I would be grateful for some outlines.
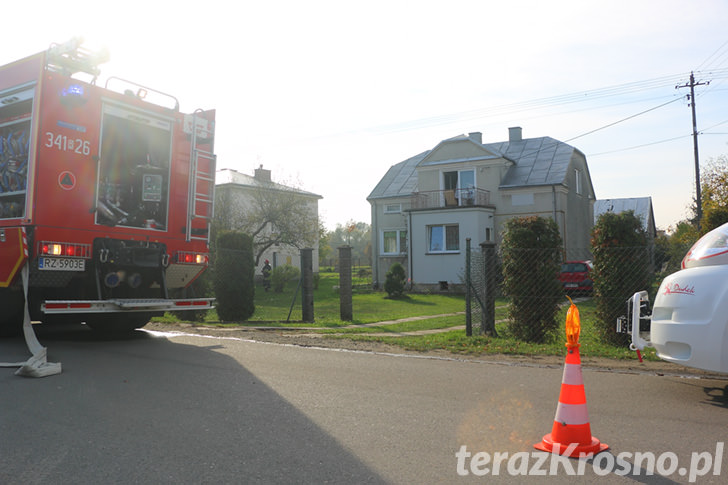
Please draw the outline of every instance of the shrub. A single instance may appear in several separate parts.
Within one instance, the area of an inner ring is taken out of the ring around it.
[[[505,294],[511,299],[509,310],[511,319],[508,330],[515,338],[529,342],[545,342],[559,325],[556,319],[559,302],[563,297],[562,287],[558,280],[561,258],[561,248],[562,242],[556,222],[552,219],[531,216],[511,219],[506,223],[502,244],[503,286]]]
[[[217,313],[221,321],[236,321],[245,320],[252,316],[255,310],[254,301],[254,274],[253,241],[250,236],[238,232],[224,231],[219,234],[216,240],[215,253],[214,278],[213,282],[216,300]]]
[[[384,289],[389,297],[394,298],[401,297],[405,289],[406,275],[404,267],[399,263],[395,263],[391,265],[389,270],[386,274]]]
[[[271,283],[274,291],[279,293],[283,292],[285,286],[288,282],[296,280],[300,278],[300,270],[297,268],[287,264],[275,267],[271,274]]]
[[[615,323],[617,318],[626,313],[626,302],[635,292],[649,289],[651,274],[650,253],[647,242],[647,235],[639,218],[631,210],[617,214],[608,212],[601,215],[592,230],[592,250],[594,257],[594,289],[598,321],[597,326],[603,340],[616,345],[626,345],[629,340],[628,334],[616,334]]]

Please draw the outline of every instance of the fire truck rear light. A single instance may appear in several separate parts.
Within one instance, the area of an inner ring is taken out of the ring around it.
[[[84,302],[75,303],[69,302],[62,302],[60,303],[46,303],[45,308],[49,310],[64,309],[86,309],[91,308],[91,304]]]
[[[91,255],[91,246],[87,244],[80,244],[56,242],[41,241],[39,245],[39,253],[42,255],[57,256],[61,256],[90,259]]]
[[[209,260],[208,254],[201,253],[185,252],[178,252],[177,255],[176,260],[178,263],[193,264],[208,264]]]
[[[176,301],[174,302],[175,306],[183,307],[196,306],[208,306],[209,302],[206,300],[196,300],[192,301],[188,300],[179,300],[181,301]]]
[[[42,251],[44,254],[55,255],[60,255],[62,250],[62,248],[60,244],[47,244],[42,246]]]

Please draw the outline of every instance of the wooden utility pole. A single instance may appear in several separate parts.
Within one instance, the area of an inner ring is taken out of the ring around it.
[[[702,201],[700,179],[700,173],[698,147],[698,135],[696,117],[696,103],[694,91],[695,86],[706,85],[710,82],[695,82],[694,73],[691,72],[688,84],[676,86],[676,89],[688,87],[690,88],[690,93],[688,96],[692,112],[692,118],[694,154],[695,174],[696,189],[697,225],[698,230],[700,231],[702,215]]]

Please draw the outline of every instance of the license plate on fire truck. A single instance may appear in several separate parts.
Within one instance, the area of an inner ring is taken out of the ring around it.
[[[38,270],[63,271],[85,271],[85,259],[69,258],[61,258],[39,257],[38,262]]]

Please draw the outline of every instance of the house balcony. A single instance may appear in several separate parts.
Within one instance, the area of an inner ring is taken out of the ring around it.
[[[428,191],[422,191],[413,193],[411,203],[411,209],[453,208],[475,206],[488,206],[490,202],[489,197],[489,191],[476,188],[468,188],[466,189],[456,189]]]

